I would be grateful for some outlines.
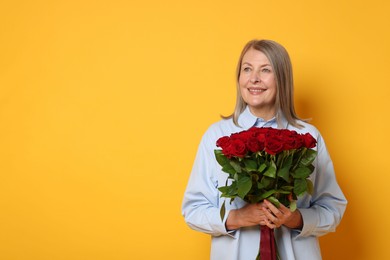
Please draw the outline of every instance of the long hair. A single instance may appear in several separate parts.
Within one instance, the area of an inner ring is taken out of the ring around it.
[[[243,57],[249,49],[254,49],[263,53],[269,60],[273,69],[277,88],[275,105],[278,112],[277,116],[281,111],[288,123],[296,127],[301,127],[301,125],[297,123],[297,120],[301,120],[296,114],[294,106],[293,93],[294,86],[293,85],[293,76],[292,67],[289,55],[285,48],[277,42],[269,40],[250,40],[244,47],[240,55],[237,66],[236,75],[236,103],[234,111],[231,115],[221,117],[225,119],[232,118],[235,125],[239,126],[238,121],[238,117],[245,109],[247,105],[243,99],[240,90],[239,81]]]

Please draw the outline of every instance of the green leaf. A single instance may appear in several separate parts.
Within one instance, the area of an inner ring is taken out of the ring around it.
[[[237,182],[237,193],[240,198],[244,199],[244,198],[250,190],[252,187],[252,182],[250,178],[246,176],[242,176],[244,177],[239,178]]]
[[[292,191],[288,191],[281,189],[279,190],[278,190],[275,192],[282,194],[290,194],[291,192]]]
[[[304,165],[305,166],[310,166],[308,165],[312,164],[316,157],[317,153],[318,152],[312,149],[308,149],[302,158],[300,162],[300,164]]]
[[[272,196],[270,197],[268,197],[267,200],[271,202],[273,204],[278,208],[280,207],[280,203],[279,200]]]
[[[234,161],[230,161],[230,164],[234,169],[237,173],[241,173],[242,171],[240,164]]]
[[[294,187],[292,186],[282,186],[281,189],[287,191],[292,191]]]
[[[226,193],[229,188],[229,186],[221,186],[223,187],[218,187],[218,189],[222,194]]]
[[[263,199],[265,199],[276,193],[276,190],[274,189],[272,190],[270,190],[262,194],[261,197]]]
[[[283,163],[282,168],[288,167],[289,169],[292,165],[294,153],[292,153],[288,156],[287,156]]]
[[[234,174],[236,171],[230,163],[230,161],[222,152],[222,150],[214,150],[214,153],[217,161],[222,167],[222,171],[227,173],[230,174]]]
[[[236,170],[229,164],[227,164],[222,167],[222,171],[230,174],[235,174],[236,172]]]
[[[289,182],[290,168],[291,167],[283,167],[282,169],[278,170],[277,175],[278,176],[280,177],[287,182]]]
[[[298,196],[299,196],[305,192],[307,191],[307,184],[306,179],[295,179],[294,182],[294,193]]]
[[[290,180],[290,170],[293,160],[293,158],[294,154],[290,154],[283,163],[282,168],[278,170],[277,175],[287,182],[291,181]]]
[[[232,182],[231,185],[227,186],[219,187],[218,189],[221,193],[221,197],[232,198],[233,198],[237,196],[237,182]]]
[[[237,182],[232,182],[230,186],[228,186],[228,189],[226,194],[230,197],[235,197],[237,194]]]
[[[214,153],[217,161],[222,167],[226,165],[227,164],[229,164],[229,160],[222,152],[222,150],[214,150]]]
[[[291,212],[293,212],[297,209],[297,205],[296,200],[294,200],[290,202],[290,206],[289,207]]]
[[[299,167],[294,171],[292,172],[292,176],[295,178],[307,178],[312,172],[312,171],[309,167],[303,166],[304,167]]]
[[[310,172],[312,173],[314,171],[315,167],[311,164],[305,167],[309,168]]]
[[[224,201],[221,207],[220,212],[221,221],[225,220],[224,219],[225,213],[226,213],[225,202],[227,201]]]
[[[264,174],[264,175],[272,178],[276,178],[276,166],[274,161],[272,159],[271,162],[268,168]]]
[[[262,180],[261,178],[261,183],[264,188],[268,188],[273,182],[274,181],[273,179],[269,177],[263,176]]]
[[[310,179],[306,179],[307,185],[307,191],[309,194],[313,194],[314,187],[312,181]]]
[[[257,171],[257,166],[258,168],[256,161],[252,160],[246,160],[244,161],[245,167],[245,168],[248,172],[251,171]]]
[[[264,171],[266,169],[267,165],[264,163],[260,164],[260,165],[258,169],[258,173],[259,171],[260,173]]]

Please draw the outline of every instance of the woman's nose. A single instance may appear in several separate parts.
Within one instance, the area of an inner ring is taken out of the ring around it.
[[[257,73],[253,73],[250,78],[250,82],[253,83],[258,83],[260,80],[260,78],[258,74]]]

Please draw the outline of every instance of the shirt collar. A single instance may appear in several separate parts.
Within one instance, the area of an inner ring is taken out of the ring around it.
[[[257,117],[253,115],[250,111],[249,107],[247,105],[245,109],[242,113],[241,113],[238,119],[238,124],[242,127],[246,129],[248,129],[252,127],[256,124],[257,121]]]
[[[278,128],[286,129],[288,127],[288,123],[283,114],[280,110],[277,115],[277,116],[267,121],[263,121],[265,120],[257,117],[251,113],[249,108],[250,107],[246,106],[245,110],[241,113],[238,119],[238,124],[243,127],[243,128],[248,129],[254,126],[258,123],[260,127],[264,126]]]

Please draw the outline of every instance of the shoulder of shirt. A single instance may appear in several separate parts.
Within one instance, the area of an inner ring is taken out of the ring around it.
[[[207,131],[211,131],[215,129],[215,128],[219,129],[220,128],[232,127],[235,126],[233,122],[232,118],[227,118],[229,119],[221,119],[218,121],[211,124],[207,130]]]
[[[295,126],[290,126],[289,129],[297,131],[297,132],[302,134],[306,133],[310,133],[316,140],[322,139],[321,133],[320,132],[317,128],[317,127],[307,122],[301,120],[297,120],[297,123],[302,126],[301,128],[293,127]]]
[[[222,119],[210,125],[205,132],[202,139],[205,141],[207,140],[213,143],[214,143],[221,137],[229,135],[233,133],[241,131],[245,129],[239,127],[234,124],[232,119]]]

